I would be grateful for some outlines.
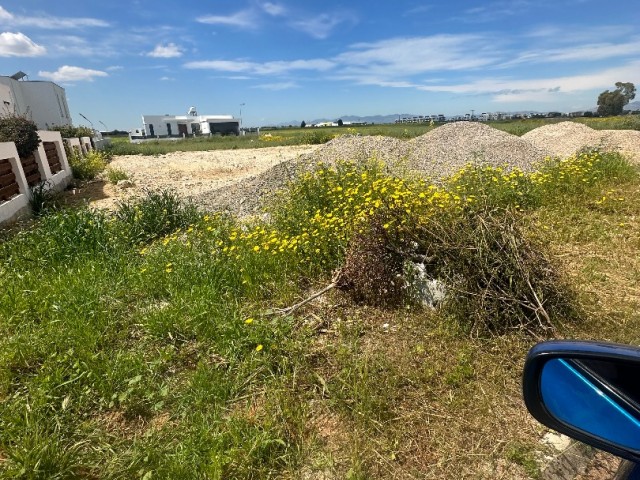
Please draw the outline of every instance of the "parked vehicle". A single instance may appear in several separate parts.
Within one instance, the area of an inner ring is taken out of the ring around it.
[[[532,415],[543,424],[561,433],[602,450],[606,451],[625,459],[615,477],[617,480],[640,479],[640,348],[617,344],[581,341],[549,341],[538,344],[530,350],[525,363],[523,375],[523,393],[526,406]]]

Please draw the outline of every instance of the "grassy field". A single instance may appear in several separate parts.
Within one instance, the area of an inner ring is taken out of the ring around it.
[[[255,134],[239,137],[205,137],[174,141],[159,141],[131,144],[127,137],[112,138],[112,153],[116,155],[133,155],[137,154],[156,155],[178,151],[200,151],[205,150],[259,148],[263,147],[325,143],[339,135],[349,134],[370,135],[379,135],[405,139],[410,139],[423,134],[436,127],[425,124],[387,124],[350,127],[330,127],[315,129],[286,128],[266,131],[259,136]],[[597,129],[640,129],[640,116],[634,116],[599,118],[579,118],[573,120]],[[567,119],[530,119],[524,120],[487,122],[489,125],[516,135],[521,135],[540,126],[561,121],[567,121]]]
[[[195,210],[167,192],[155,192],[110,214],[80,209],[48,212],[30,228],[0,242],[0,473],[3,478],[199,478],[206,479],[281,478],[535,478],[539,473],[534,459],[543,429],[528,416],[521,399],[520,378],[525,351],[540,338],[588,338],[640,344],[640,254],[640,180],[636,170],[618,156],[589,153],[564,162],[549,162],[533,175],[467,167],[439,189],[419,180],[388,177],[381,165],[322,167],[300,179],[270,208],[271,222],[240,223],[236,219]],[[393,286],[408,257],[433,254],[443,260],[428,265],[432,274],[455,283],[461,272],[472,281],[464,289],[478,288],[489,276],[508,279],[513,298],[521,294],[519,278],[530,273],[535,289],[546,294],[549,323],[508,300],[478,304],[473,298],[455,295],[437,309],[422,307],[415,289]],[[342,274],[341,286],[294,311],[285,309],[329,284],[338,268]],[[460,257],[455,251],[483,251],[483,256]],[[537,268],[542,264],[555,273],[549,277]],[[508,241],[519,247],[509,252],[501,247]]]

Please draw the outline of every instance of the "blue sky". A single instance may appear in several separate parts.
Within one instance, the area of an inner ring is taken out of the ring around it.
[[[52,80],[65,88],[75,125],[87,123],[78,114],[82,113],[98,127],[129,129],[140,126],[142,114],[184,114],[192,104],[203,114],[242,114],[244,124],[253,126],[321,118],[336,119],[342,116],[404,113],[453,115],[470,112],[532,110],[576,111],[594,106],[598,93],[619,81],[640,83],[640,6],[636,0],[550,0],[348,1],[299,2],[271,0],[135,1],[0,0],[0,75],[10,75],[21,69],[33,80]]]

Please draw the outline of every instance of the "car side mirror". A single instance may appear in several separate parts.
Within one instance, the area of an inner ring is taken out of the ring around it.
[[[544,425],[580,441],[634,462],[640,462],[640,349],[617,344],[579,341],[551,341],[538,344],[530,350],[526,360],[523,375],[523,391],[525,403],[531,414]]]

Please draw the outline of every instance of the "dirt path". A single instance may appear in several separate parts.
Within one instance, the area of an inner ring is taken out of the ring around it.
[[[125,171],[135,185],[128,188],[117,187],[103,180],[96,181],[70,192],[67,201],[71,204],[87,203],[93,207],[104,208],[112,208],[117,202],[140,194],[146,189],[174,189],[180,196],[189,197],[229,185],[261,173],[284,161],[296,158],[300,155],[312,152],[319,147],[307,145],[252,149],[204,151],[205,152],[178,152],[157,156],[144,156],[136,155],[115,157],[108,167]]]

